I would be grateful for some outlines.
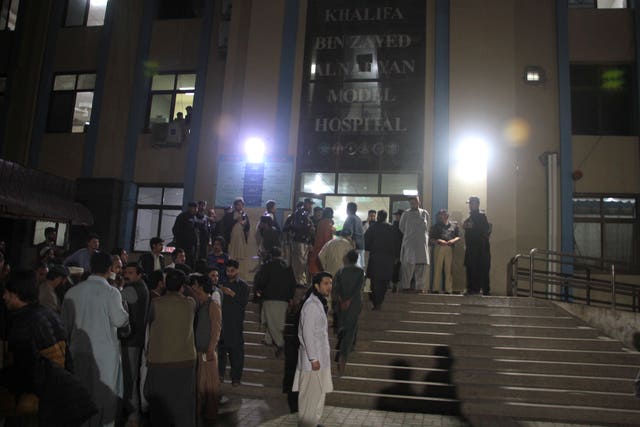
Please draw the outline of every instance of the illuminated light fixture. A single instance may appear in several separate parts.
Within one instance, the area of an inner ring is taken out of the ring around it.
[[[523,76],[525,83],[533,85],[539,85],[545,83],[546,77],[544,70],[540,67],[530,65],[525,67],[524,71]]]
[[[91,6],[99,7],[106,6],[108,2],[108,0],[91,0],[90,3]]]
[[[264,141],[260,138],[256,137],[251,137],[246,140],[244,146],[248,164],[249,163],[264,163],[265,145]]]
[[[311,65],[311,74],[314,75],[315,75],[316,71],[316,65],[317,64],[313,63]]]
[[[476,136],[471,136],[463,139],[459,145],[454,158],[458,161],[456,170],[459,177],[463,180],[469,182],[477,182],[486,178],[488,158],[489,154],[488,145],[482,137]]]
[[[403,195],[408,196],[417,196],[418,194],[418,190],[410,189],[404,189],[403,191]]]

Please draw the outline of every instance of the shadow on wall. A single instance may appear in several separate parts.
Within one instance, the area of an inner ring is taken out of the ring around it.
[[[378,399],[376,409],[387,411],[425,413],[460,416],[460,403],[457,399],[456,387],[451,380],[451,371],[454,361],[448,346],[439,346],[433,351],[437,361],[434,367],[422,378],[412,378],[414,370],[408,362],[402,359],[398,359],[392,362],[393,369],[392,378],[397,383],[380,391],[380,393],[387,395]],[[423,381],[422,390],[417,390],[411,381]]]

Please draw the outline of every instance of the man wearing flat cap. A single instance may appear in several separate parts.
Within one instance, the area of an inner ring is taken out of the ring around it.
[[[490,295],[490,290],[489,275],[491,259],[490,258],[490,252],[489,237],[492,231],[492,227],[484,213],[479,211],[480,199],[476,196],[470,196],[467,202],[469,206],[470,213],[468,218],[464,221],[463,226],[465,237],[465,263],[467,279],[467,294],[478,294],[482,291],[483,295]]]

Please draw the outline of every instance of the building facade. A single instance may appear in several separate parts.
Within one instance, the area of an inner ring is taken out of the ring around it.
[[[204,199],[222,209],[240,194],[257,213],[269,197],[288,210],[301,197],[311,197],[341,214],[346,201],[356,200],[361,207],[393,211],[406,206],[406,195],[418,194],[431,213],[447,207],[455,221],[464,221],[468,196],[477,195],[492,224],[492,280],[496,294],[506,294],[506,266],[513,254],[538,247],[628,262],[630,274],[639,260],[638,196],[640,192],[640,150],[638,138],[638,12],[631,1],[525,0],[241,0],[180,2],[164,0],[44,1],[37,8],[22,0],[0,1],[0,149],[4,159],[78,182],[76,198],[88,206],[112,245],[144,251],[150,236],[169,237],[175,215],[189,200]],[[244,143],[253,137],[264,143],[264,159],[248,160]]]

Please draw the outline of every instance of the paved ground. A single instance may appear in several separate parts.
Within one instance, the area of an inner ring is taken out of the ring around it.
[[[465,427],[469,425],[464,419],[452,416],[425,414],[389,412],[382,411],[326,406],[321,422],[324,427],[345,427],[349,426],[380,427],[432,427]],[[230,427],[234,426],[251,427],[292,427],[297,426],[297,414],[290,414],[285,399],[272,399],[266,400],[231,397],[228,403],[220,407],[219,417],[216,422],[201,427]],[[504,424],[525,427],[588,427],[585,425],[547,422],[521,421],[515,422],[511,421]],[[483,420],[480,425],[491,425],[491,421]],[[493,421],[502,424],[502,422],[494,419]]]

